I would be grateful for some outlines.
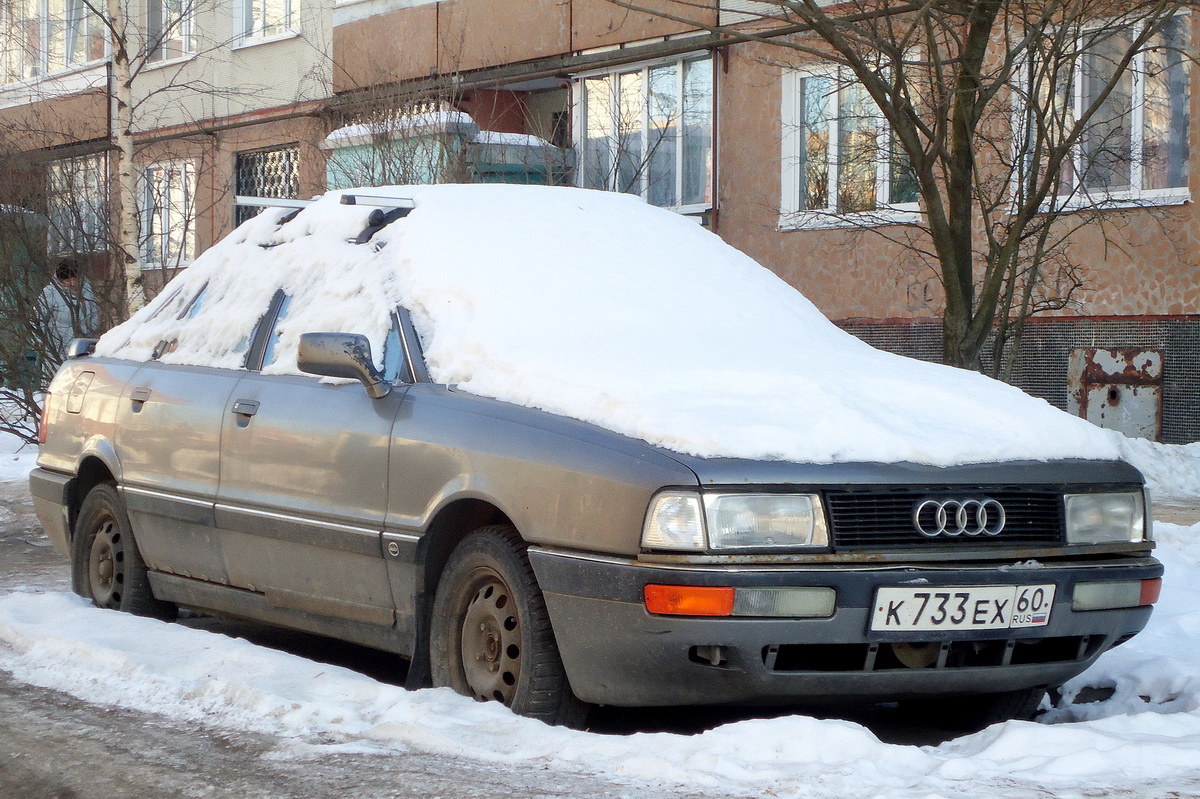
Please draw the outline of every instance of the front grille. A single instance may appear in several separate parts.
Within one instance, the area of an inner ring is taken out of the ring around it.
[[[1037,490],[1023,489],[991,490],[980,487],[940,487],[927,489],[903,489],[875,488],[865,490],[827,491],[824,496],[828,510],[834,551],[921,548],[947,549],[989,547],[1054,546],[1063,544],[1064,514],[1061,490]],[[931,499],[936,501],[951,500],[995,500],[1003,506],[1006,518],[1004,529],[997,535],[940,535],[932,537],[921,534],[914,525],[913,514],[918,504]]]

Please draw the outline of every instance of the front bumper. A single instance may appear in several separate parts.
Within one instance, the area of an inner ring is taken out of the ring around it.
[[[1162,577],[1162,564],[1148,556],[1040,565],[1033,569],[998,563],[924,565],[716,566],[663,566],[531,547],[529,556],[543,592],[564,666],[575,694],[586,702],[624,706],[715,704],[760,704],[831,701],[875,701],[1008,691],[1060,684],[1086,669],[1100,654],[1142,630],[1150,617],[1151,606],[1082,612],[1071,610],[1076,582],[1142,580]],[[910,585],[915,581],[930,587],[1056,584],[1056,596],[1048,626],[1028,628],[889,633],[870,631],[870,615],[878,587]],[[827,586],[837,591],[837,607],[831,618],[805,619],[662,616],[646,612],[642,591],[647,584],[748,587]],[[905,649],[929,648],[936,641],[928,667],[906,667]]]

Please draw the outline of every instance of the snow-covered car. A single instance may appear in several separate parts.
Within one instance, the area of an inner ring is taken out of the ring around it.
[[[1032,715],[1042,696],[1145,627],[1160,585],[1141,474],[1119,460],[1113,435],[977,373],[909,360],[875,350],[836,328],[793,288],[692,221],[621,195],[564,188],[500,186],[427,186],[334,192],[301,209],[269,208],[205,253],[141,311],[62,366],[46,398],[38,467],[30,476],[36,509],[52,542],[72,559],[74,588],[100,606],[168,618],[180,607],[250,618],[373,646],[411,658],[410,685],[436,684],[552,722],[579,723],[588,704],[631,705],[927,700],[978,721]]]

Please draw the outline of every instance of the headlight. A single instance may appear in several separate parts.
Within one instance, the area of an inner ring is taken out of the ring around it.
[[[811,495],[767,494],[729,494],[725,495],[705,495],[705,504],[710,546],[715,550],[772,548],[781,549],[824,547],[828,546],[828,537],[819,497]]]
[[[643,529],[642,546],[647,549],[699,551],[714,550],[828,548],[828,535],[819,496],[813,495],[772,494],[704,494],[680,491],[662,493],[655,497],[648,511]]]
[[[701,502],[698,494],[680,492],[659,494],[651,504],[645,520],[642,537],[642,546],[648,549],[705,550],[705,540]]]
[[[1142,493],[1076,494],[1066,496],[1067,539],[1069,543],[1141,542],[1145,538],[1145,515]]]

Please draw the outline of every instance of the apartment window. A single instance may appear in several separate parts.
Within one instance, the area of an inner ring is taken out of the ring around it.
[[[237,32],[242,39],[258,38],[267,38],[281,35],[289,31],[292,23],[293,0],[238,0],[235,4],[237,16]]]
[[[895,144],[889,128],[869,95],[848,70],[825,65],[784,74],[781,205],[785,227],[883,223],[908,220],[917,210],[917,188],[906,159]]]
[[[235,194],[245,196],[284,199],[295,199],[299,197],[299,146],[292,145],[287,147],[239,153],[236,158],[235,171]],[[262,210],[260,206],[247,206],[237,205],[235,209],[235,225],[239,225]]]
[[[105,59],[107,38],[105,27],[100,19],[83,0],[50,0],[49,5],[52,14],[62,13],[64,22],[63,39],[63,68],[72,67],[99,61]]]
[[[188,265],[195,256],[195,168],[193,162],[182,160],[149,165],[143,172],[142,189],[141,221],[144,263],[151,268],[175,268]]]
[[[107,203],[108,163],[104,153],[53,161],[47,167],[47,198],[50,226],[48,243],[51,254],[100,252],[108,249],[107,226]]]
[[[1102,90],[1116,79],[1114,90],[1100,102],[1061,176],[1059,194],[1081,204],[1105,200],[1151,200],[1185,196],[1188,184],[1189,84],[1189,16],[1174,16],[1134,58],[1129,68],[1118,74],[1122,57],[1130,50],[1137,29],[1108,27],[1102,31],[1085,31],[1081,34],[1077,74],[1059,80],[1055,100],[1059,111],[1078,119],[1099,100]]]
[[[192,5],[190,0],[148,0],[147,9],[147,43],[150,50],[150,60],[163,61],[184,57],[194,52],[193,36]]]
[[[585,187],[637,194],[654,205],[686,211],[707,209],[712,203],[712,175],[713,79],[711,58],[707,55],[618,69],[582,76],[578,84],[580,132],[577,183]]]
[[[7,84],[33,77],[88,65],[104,60],[107,50],[106,31],[101,21],[82,0],[0,0],[0,82]]]

